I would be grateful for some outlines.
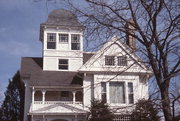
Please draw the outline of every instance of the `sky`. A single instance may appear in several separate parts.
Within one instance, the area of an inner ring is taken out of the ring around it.
[[[46,21],[49,13],[50,12],[55,9],[62,8],[62,4],[57,3],[50,1],[47,5],[45,0],[0,0],[0,102],[2,102],[4,95],[4,93],[8,84],[9,79],[11,79],[17,71],[18,70],[20,69],[21,57],[37,57],[42,56],[42,50],[41,52],[42,47],[41,43],[39,40],[39,28],[40,24]]]

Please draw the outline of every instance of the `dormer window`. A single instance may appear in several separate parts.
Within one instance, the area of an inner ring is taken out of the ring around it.
[[[107,65],[114,66],[115,64],[115,56],[105,56],[105,65]]]
[[[68,43],[68,34],[59,34],[59,42],[62,43]]]
[[[71,49],[74,50],[80,50],[80,35],[78,34],[72,34],[71,37]]]
[[[127,66],[127,57],[125,56],[120,56],[116,57],[118,58],[118,66]]]
[[[47,33],[47,49],[56,49],[56,33]]]

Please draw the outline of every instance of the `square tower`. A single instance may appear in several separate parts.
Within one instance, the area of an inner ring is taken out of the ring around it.
[[[68,11],[63,9],[59,9],[51,12],[48,17],[47,21],[41,24],[40,27],[40,41],[42,41],[43,47],[43,70],[48,71],[77,71],[83,64],[83,32],[85,28],[84,26],[79,23],[77,17],[70,11]]]

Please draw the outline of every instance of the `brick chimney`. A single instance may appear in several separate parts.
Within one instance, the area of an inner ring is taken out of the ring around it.
[[[133,26],[134,23],[133,20],[129,20],[126,24],[125,26],[126,30],[126,43],[134,52],[136,49],[136,42],[134,37],[130,35],[135,35],[135,28]]]

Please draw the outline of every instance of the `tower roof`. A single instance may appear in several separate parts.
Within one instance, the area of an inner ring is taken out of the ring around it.
[[[40,33],[39,40],[42,41],[43,41],[44,37],[43,39],[44,34],[43,36],[44,32],[43,34],[45,28],[51,28],[62,29],[66,29],[79,30],[81,31],[85,29],[85,28],[78,20],[76,15],[71,11],[66,10],[62,9],[56,9],[58,10],[53,10],[48,16],[48,17],[47,21],[41,24],[40,27]]]
[[[42,25],[51,26],[64,26],[69,28],[74,27],[83,27],[83,25],[81,25],[77,18],[75,14],[70,11],[62,9],[56,9],[58,10],[53,10],[48,16],[48,17],[47,21],[42,24]]]

